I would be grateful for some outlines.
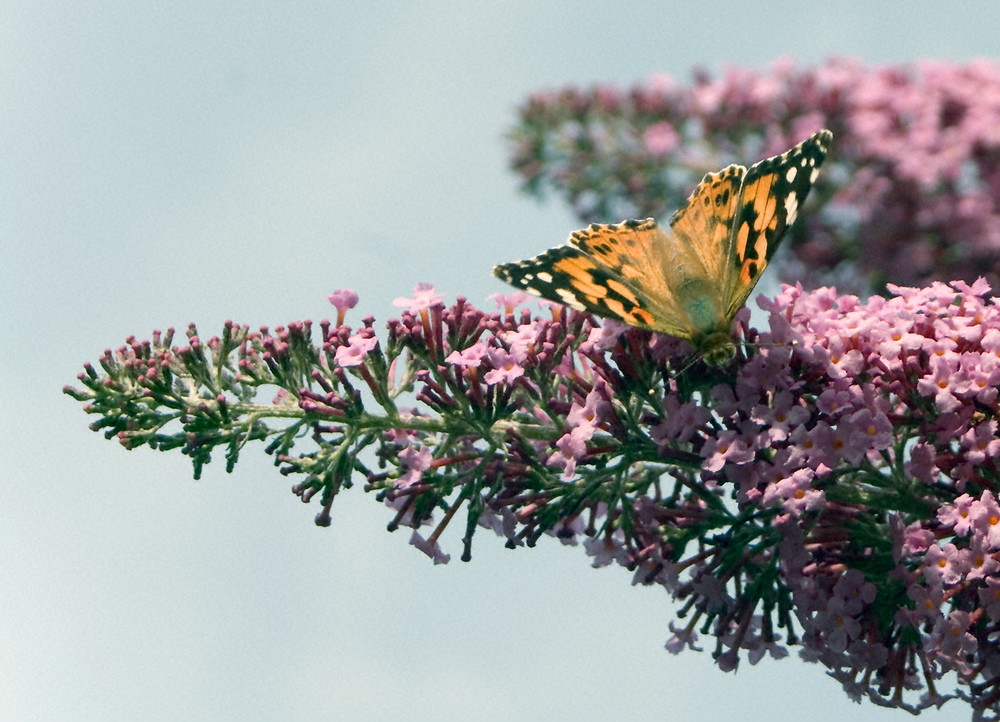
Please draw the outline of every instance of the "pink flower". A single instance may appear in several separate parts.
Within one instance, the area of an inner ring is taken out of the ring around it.
[[[651,215],[668,217],[687,196],[705,171],[715,171],[734,160],[749,161],[779,152],[824,126],[839,130],[834,152],[826,161],[832,191],[800,221],[804,242],[784,251],[797,255],[795,266],[811,285],[833,278],[861,289],[887,275],[904,284],[925,283],[932,277],[972,277],[986,268],[991,282],[1000,278],[1000,187],[994,158],[1000,147],[1000,74],[996,60],[930,64],[921,62],[877,67],[838,57],[811,68],[779,62],[756,71],[734,67],[715,74],[699,69],[689,83],[651,78],[631,88],[573,88],[531,96],[521,109],[521,122],[512,135],[512,163],[532,193],[557,192],[584,218]],[[880,332],[879,349],[889,367],[900,363],[915,338],[888,325]],[[844,264],[844,247],[853,247],[851,263]]]
[[[951,528],[956,536],[965,536],[970,532],[972,524],[971,510],[975,499],[967,494],[962,494],[950,504],[946,504],[938,509],[937,518],[940,523]]]
[[[935,540],[934,533],[929,530],[924,528],[919,522],[915,522],[905,528],[903,538],[902,554],[908,556],[923,553],[934,544]]]
[[[362,363],[367,354],[377,346],[379,340],[373,336],[364,336],[361,334],[355,334],[349,338],[348,345],[338,347],[335,353],[335,360],[340,366],[345,367],[356,366]]]
[[[614,348],[618,344],[618,339],[629,327],[624,324],[614,320],[610,319],[604,322],[601,326],[591,329],[588,339],[589,343],[593,344],[594,348],[599,351],[606,351]]]
[[[443,295],[435,293],[433,284],[420,282],[414,286],[414,298],[410,299],[399,297],[392,302],[394,306],[400,308],[407,308],[411,314],[416,314],[442,304]]]
[[[767,487],[761,500],[761,506],[766,507],[776,503],[781,503],[785,511],[796,516],[806,510],[822,508],[825,503],[825,494],[820,490],[811,488],[811,483],[815,474],[811,469],[805,468],[796,470],[793,474]]]
[[[965,611],[956,610],[951,612],[947,619],[940,620],[935,629],[935,635],[939,643],[938,651],[939,655],[951,658],[951,661],[960,672],[965,670],[966,666],[961,659],[963,655],[971,653],[976,649],[976,638],[967,631],[970,624],[970,614]]]
[[[643,133],[642,138],[643,144],[647,152],[655,157],[665,155],[674,150],[681,143],[681,138],[670,123],[662,121],[649,126]]]
[[[982,604],[991,620],[995,622],[1000,621],[1000,579],[996,576],[989,576],[984,579],[986,586],[978,590],[978,597],[980,604]]]
[[[836,582],[833,589],[833,594],[846,600],[848,609],[851,614],[858,614],[868,605],[875,601],[877,594],[877,589],[874,584],[866,581],[863,573],[855,569],[848,569]]]
[[[564,471],[563,478],[568,481],[575,475],[576,463],[587,453],[586,442],[591,439],[603,417],[610,413],[610,404],[606,396],[607,392],[606,384],[599,380],[589,393],[583,406],[574,403],[567,415],[567,422],[571,427],[570,431],[563,435],[556,443],[557,451],[549,457],[546,463],[550,466],[562,467]]]
[[[861,408],[850,417],[850,422],[857,431],[862,439],[866,439],[866,450],[882,450],[890,448],[895,440],[894,429],[892,423],[886,414],[880,411],[876,411],[866,408]]]
[[[966,574],[966,579],[971,580],[992,578],[1000,568],[1000,564],[986,548],[982,545],[981,540],[974,540],[968,551],[968,570]]]
[[[921,483],[932,484],[938,479],[940,472],[935,463],[936,453],[933,445],[926,443],[917,443],[910,449],[910,458],[905,467],[908,473]]]
[[[598,380],[587,396],[583,407],[575,402],[567,416],[567,423],[572,426],[586,425],[595,426],[610,415],[611,404],[608,398],[609,392],[606,384],[602,381]]]
[[[788,391],[782,391],[774,396],[771,406],[759,405],[755,406],[750,417],[764,427],[766,435],[770,441],[784,441],[788,436],[789,430],[798,426],[809,418],[809,411],[801,405],[793,404],[793,397]]]
[[[970,429],[960,438],[961,446],[966,452],[966,460],[974,464],[981,464],[990,459],[1000,455],[1000,438],[997,438],[997,420],[991,420],[980,424]]]
[[[355,307],[358,301],[358,294],[354,291],[350,289],[339,289],[327,296],[328,300],[338,310],[338,326],[342,324],[344,316],[347,310]]]
[[[493,293],[487,299],[494,300],[498,308],[509,314],[513,312],[514,308],[529,301],[534,297],[522,291],[515,291],[509,294]]]
[[[519,325],[516,330],[504,332],[501,335],[502,340],[510,347],[512,353],[520,358],[527,358],[529,351],[534,345],[539,333],[538,326],[534,323]]]
[[[961,580],[968,567],[965,550],[961,550],[950,542],[942,547],[931,545],[926,551],[924,560],[923,571],[928,583],[942,582],[946,584],[954,584]]]
[[[955,382],[958,380],[958,359],[953,355],[935,357],[930,360],[931,372],[919,380],[917,388],[925,396],[933,396],[935,406],[941,411],[953,411],[962,404],[956,394],[958,388]]]
[[[989,491],[984,490],[979,500],[972,502],[969,513],[975,534],[982,536],[987,547],[994,550],[1000,549],[1000,506],[995,495]]]
[[[454,365],[470,367],[478,367],[486,359],[488,350],[487,346],[482,342],[476,342],[476,343],[460,351],[452,351],[445,359],[446,362]]]

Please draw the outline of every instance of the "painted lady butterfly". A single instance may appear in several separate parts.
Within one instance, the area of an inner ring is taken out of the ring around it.
[[[804,201],[833,140],[831,131],[822,130],[785,153],[758,162],[749,168],[735,164],[704,177],[683,208],[672,215],[667,229],[651,218],[610,225],[593,224],[587,229],[572,233],[566,245],[554,248],[534,258],[494,267],[494,275],[514,286],[570,307],[691,341],[709,365],[724,366],[732,361],[736,352],[731,333],[732,320],[744,304]]]

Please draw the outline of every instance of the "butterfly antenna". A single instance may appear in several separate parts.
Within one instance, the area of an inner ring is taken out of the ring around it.
[[[694,366],[694,365],[703,360],[703,354],[697,351],[688,356],[683,366],[673,374],[674,380],[682,376]]]

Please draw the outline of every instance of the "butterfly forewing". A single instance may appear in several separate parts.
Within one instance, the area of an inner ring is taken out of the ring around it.
[[[746,301],[784,236],[787,229],[795,220],[798,210],[808,193],[828,150],[832,135],[829,130],[822,130],[783,154],[763,160],[753,165],[744,176],[735,210],[735,218],[724,254],[727,261],[722,278],[725,295],[724,306],[728,317],[732,319]]]
[[[693,275],[699,270],[720,284],[724,276],[726,261],[723,253],[727,240],[731,237],[742,181],[747,168],[737,165],[732,165],[721,171],[706,175],[688,199],[686,205],[673,214],[670,220],[671,233],[675,234],[679,246],[689,248],[697,258],[701,267],[697,270],[692,262],[690,269],[682,269],[682,275]]]

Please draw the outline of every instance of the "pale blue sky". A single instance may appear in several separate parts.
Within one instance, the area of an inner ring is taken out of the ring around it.
[[[930,57],[956,60],[997,54],[1000,4],[888,2],[667,3],[50,2],[0,1],[0,298],[4,303],[0,357],[0,554],[0,720],[604,720],[634,718],[713,720],[766,709],[771,720],[877,719],[893,713],[851,704],[818,667],[788,660],[721,674],[706,653],[672,657],[662,649],[673,614],[664,592],[631,588],[622,569],[590,570],[585,554],[547,540],[536,550],[507,551],[499,539],[480,534],[471,564],[459,563],[457,537],[443,539],[457,561],[438,568],[407,544],[407,533],[386,534],[389,512],[356,489],[336,501],[332,528],[314,528],[315,505],[302,507],[262,453],[249,453],[231,476],[216,462],[196,484],[183,456],[124,451],[86,428],[89,418],[60,390],[81,368],[130,334],[196,321],[207,337],[228,317],[255,326],[332,315],[325,294],[349,286],[382,324],[418,280],[479,303],[502,286],[489,275],[490,266],[559,244],[576,225],[567,208],[522,197],[507,166],[503,137],[517,104],[532,90],[599,81],[626,84],[663,71],[684,79],[693,64],[760,66],[783,54],[811,64],[837,53],[879,63]],[[967,720],[967,710],[953,703],[934,720]]]

